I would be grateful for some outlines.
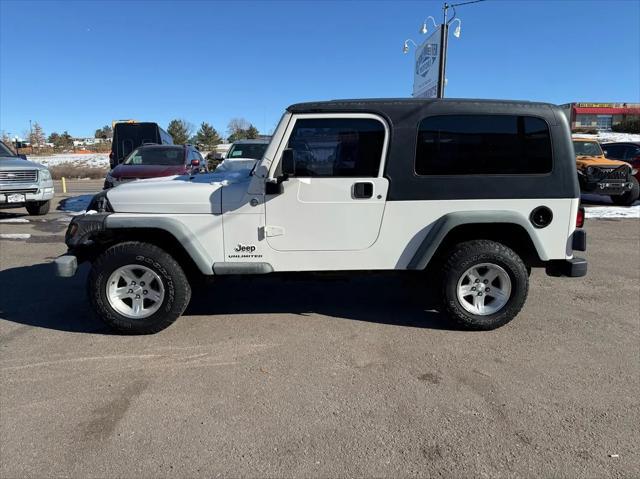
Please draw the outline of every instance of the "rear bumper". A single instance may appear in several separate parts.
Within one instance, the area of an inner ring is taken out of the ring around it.
[[[565,260],[553,260],[547,263],[546,270],[547,275],[558,277],[586,277],[588,264],[586,260],[587,259],[575,257],[574,258]]]

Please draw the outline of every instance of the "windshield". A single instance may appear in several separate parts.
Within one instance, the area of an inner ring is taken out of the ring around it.
[[[3,143],[0,142],[0,157],[15,157],[14,153]]]
[[[232,159],[235,158],[245,158],[254,159],[258,160],[261,159],[268,146],[268,143],[248,143],[244,144],[238,143],[232,144],[232,146],[226,156],[226,158]]]
[[[155,147],[153,148],[141,148],[134,150],[128,158],[123,163],[127,165],[180,165],[184,163],[184,148],[166,147]]]
[[[573,143],[576,156],[599,156],[604,155],[600,146],[597,142],[592,142],[574,141]]]

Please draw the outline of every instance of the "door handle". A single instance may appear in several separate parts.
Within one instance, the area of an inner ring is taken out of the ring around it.
[[[354,199],[368,199],[373,197],[373,183],[369,182],[358,182],[353,185],[352,195]]]

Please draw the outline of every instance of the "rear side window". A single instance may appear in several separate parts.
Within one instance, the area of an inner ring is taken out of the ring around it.
[[[378,120],[366,118],[323,118],[321,119],[297,119],[287,146],[295,151],[296,167],[296,176],[301,177],[378,177],[385,135],[385,129],[382,123]]]
[[[422,120],[419,126],[415,165],[415,172],[419,175],[479,175],[502,174],[542,174],[552,172],[552,151],[549,131],[546,122],[536,117],[508,115],[448,115],[428,117]]]

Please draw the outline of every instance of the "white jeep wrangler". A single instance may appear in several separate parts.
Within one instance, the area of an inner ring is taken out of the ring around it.
[[[95,196],[86,214],[74,217],[65,236],[69,252],[55,261],[59,276],[73,276],[80,261],[92,262],[88,283],[90,301],[98,316],[117,330],[140,333],[158,332],[176,320],[190,303],[192,274],[215,275],[265,274],[275,272],[403,270],[431,270],[423,277],[441,290],[443,309],[451,318],[469,329],[494,329],[516,317],[528,294],[528,275],[532,267],[545,267],[548,274],[577,277],[586,275],[587,261],[573,257],[573,250],[586,250],[586,233],[581,229],[583,218],[569,126],[561,109],[551,104],[499,101],[402,99],[396,100],[352,100],[297,104],[286,110],[262,159],[252,169],[125,184]]]

